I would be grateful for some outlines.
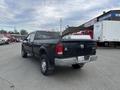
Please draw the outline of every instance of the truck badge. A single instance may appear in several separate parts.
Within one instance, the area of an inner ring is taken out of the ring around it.
[[[83,50],[84,48],[84,44],[81,44],[80,46]]]

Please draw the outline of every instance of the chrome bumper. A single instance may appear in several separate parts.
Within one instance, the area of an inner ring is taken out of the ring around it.
[[[63,59],[55,58],[55,64],[62,63],[72,64],[81,63],[86,63],[90,62],[95,61],[97,60],[97,56],[96,55],[93,55],[89,56],[89,58],[85,59],[85,56],[74,57],[72,58],[67,58]]]

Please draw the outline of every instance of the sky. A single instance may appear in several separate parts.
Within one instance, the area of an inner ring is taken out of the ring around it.
[[[120,9],[120,0],[0,0],[0,29],[13,30],[14,30],[15,27],[18,31],[22,29],[26,29],[29,32],[36,30],[50,30],[59,31],[60,29],[60,20],[61,18],[62,30],[63,30],[68,26],[66,25],[73,26],[78,26],[88,21],[93,18],[102,14],[104,12],[102,11],[107,11],[111,10]]]

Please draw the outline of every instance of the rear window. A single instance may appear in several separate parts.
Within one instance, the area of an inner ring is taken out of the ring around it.
[[[58,32],[37,32],[35,38],[35,39],[39,40],[37,39],[58,39],[60,36]]]

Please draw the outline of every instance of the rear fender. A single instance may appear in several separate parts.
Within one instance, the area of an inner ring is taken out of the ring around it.
[[[41,46],[43,47],[40,47],[39,52],[40,57],[42,56],[40,55],[46,54],[48,56],[50,64],[53,65],[54,65],[54,58],[52,56],[51,57],[49,52],[45,47]]]

